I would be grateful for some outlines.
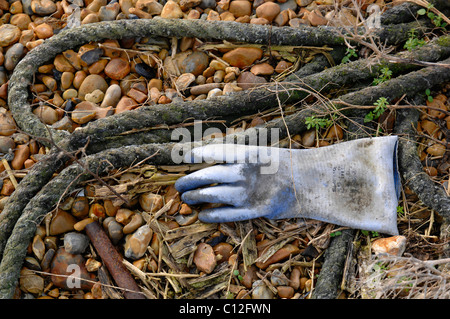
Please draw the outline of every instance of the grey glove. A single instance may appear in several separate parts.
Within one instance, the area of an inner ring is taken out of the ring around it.
[[[282,149],[278,148],[229,144],[216,144],[195,148],[185,156],[185,162],[192,163],[206,162],[225,163],[224,165],[216,165],[197,171],[179,179],[174,186],[182,195],[182,200],[191,205],[203,203],[220,203],[228,206],[203,210],[199,215],[199,219],[205,222],[225,222],[245,220],[260,217],[272,219],[295,218],[309,218],[353,228],[374,231],[394,235],[398,234],[397,225],[397,208],[400,189],[400,183],[397,167],[397,136],[366,138],[313,149]]]

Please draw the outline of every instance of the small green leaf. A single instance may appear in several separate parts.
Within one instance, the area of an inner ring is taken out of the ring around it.
[[[431,93],[430,89],[426,89],[425,94],[429,96]]]
[[[427,99],[429,102],[433,102],[433,97],[430,95],[428,95]]]
[[[425,9],[421,9],[417,11],[417,14],[420,15],[425,15],[426,14],[426,10]]]

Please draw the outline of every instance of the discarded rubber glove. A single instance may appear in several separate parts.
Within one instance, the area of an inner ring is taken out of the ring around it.
[[[199,215],[199,219],[204,222],[225,222],[245,220],[260,217],[271,219],[294,218],[308,218],[353,228],[397,235],[397,208],[400,189],[400,182],[397,167],[397,136],[365,138],[313,149],[285,149],[269,147],[228,144],[216,144],[195,148],[185,156],[185,163],[226,163],[222,165],[215,165],[199,170],[181,178],[176,182],[175,187],[182,195],[182,200],[189,205],[204,203],[218,203],[227,205],[216,208],[203,210]]]

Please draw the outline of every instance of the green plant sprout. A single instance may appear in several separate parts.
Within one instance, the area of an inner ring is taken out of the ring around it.
[[[390,80],[392,75],[392,71],[387,67],[383,67],[380,71],[380,74],[377,79],[376,77],[373,81],[373,85],[377,85],[386,81]]]
[[[375,109],[367,114],[366,115],[364,119],[365,124],[366,123],[377,119],[384,113],[387,108],[388,102],[386,98],[385,97],[381,97],[373,104],[375,105]]]
[[[397,214],[399,217],[403,217],[405,214],[403,206],[397,206]]]
[[[356,50],[352,48],[347,48],[346,51],[346,55],[342,58],[341,63],[344,64],[350,61],[351,58],[353,57],[357,58],[359,56],[356,54]]]
[[[419,15],[427,15],[427,16],[436,27],[445,28],[447,25],[447,23],[442,21],[443,20],[442,17],[437,14],[434,13],[430,10],[434,8],[434,5],[432,4],[428,4],[426,9],[424,8],[418,10],[417,13]]]
[[[425,45],[425,40],[417,38],[416,30],[415,29],[411,29],[408,34],[408,39],[405,43],[403,47],[409,51],[411,51],[416,48]]]
[[[427,97],[427,99],[429,102],[433,102],[433,96],[432,98],[430,89],[426,89],[425,93]]]
[[[361,233],[365,236],[378,237],[379,235],[379,233],[375,231],[373,231],[361,230]]]
[[[306,123],[307,127],[308,130],[312,128],[318,130],[322,128],[327,128],[333,124],[332,120],[324,118],[317,118],[314,116],[310,116],[312,117],[307,117],[305,120],[305,125]]]

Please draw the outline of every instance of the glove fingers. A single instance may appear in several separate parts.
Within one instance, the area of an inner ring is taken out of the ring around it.
[[[237,144],[212,144],[201,147],[195,148],[185,156],[185,162],[198,163],[204,162],[209,163],[219,162],[224,163],[256,163],[260,162],[260,157],[265,156],[278,150],[269,147],[241,145]]]
[[[188,191],[182,194],[181,199],[189,205],[194,205],[202,203],[214,203],[231,205],[236,206],[241,206],[245,202],[247,198],[247,194],[244,187],[233,185],[220,185],[216,186],[210,187]]]
[[[209,223],[220,223],[247,220],[255,218],[262,217],[262,212],[254,209],[245,208],[225,207],[219,207],[221,208],[206,209],[199,213],[199,218],[202,222]]]
[[[219,165],[208,167],[192,173],[181,178],[177,180],[175,184],[175,188],[181,193],[204,186],[217,183],[233,183],[245,180],[245,178],[242,173],[243,169],[243,164],[238,164],[236,165]]]

